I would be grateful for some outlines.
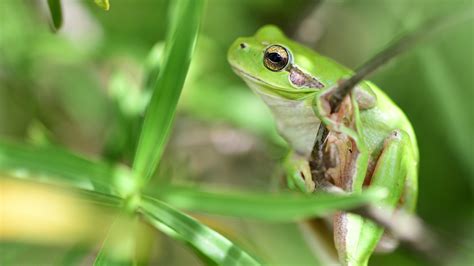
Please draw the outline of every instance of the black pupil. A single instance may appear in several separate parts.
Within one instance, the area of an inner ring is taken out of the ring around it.
[[[272,62],[278,63],[282,61],[284,59],[277,53],[270,53],[269,52],[268,57]]]

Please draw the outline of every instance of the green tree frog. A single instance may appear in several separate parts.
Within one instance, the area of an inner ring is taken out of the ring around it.
[[[298,188],[307,193],[334,188],[350,193],[359,193],[368,187],[376,186],[386,188],[389,194],[384,201],[377,204],[414,213],[417,196],[417,166],[419,157],[415,133],[407,117],[397,105],[373,83],[366,81],[359,83],[343,101],[336,111],[330,109],[329,100],[338,82],[351,76],[353,72],[345,67],[288,38],[277,27],[269,25],[262,28],[253,36],[238,38],[229,49],[228,60],[232,68],[265,103],[273,113],[279,133],[289,144],[291,151],[284,163],[287,173],[288,185],[293,188]],[[383,229],[369,220],[357,215],[345,212],[338,212],[333,217],[334,240],[340,262],[345,265],[366,265],[370,257],[383,235]],[[324,139],[316,168],[311,168],[313,149],[321,122],[330,131]]]

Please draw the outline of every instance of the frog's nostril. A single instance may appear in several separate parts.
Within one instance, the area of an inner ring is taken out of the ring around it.
[[[240,43],[240,48],[243,49],[247,47],[247,44],[243,43]]]

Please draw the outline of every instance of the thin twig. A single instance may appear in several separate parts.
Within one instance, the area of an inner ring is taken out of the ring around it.
[[[473,13],[471,9],[460,13],[457,13],[442,17],[438,17],[427,21],[418,28],[394,40],[387,48],[376,54],[372,58],[357,69],[355,74],[348,79],[342,80],[335,89],[333,94],[330,99],[330,103],[332,111],[337,111],[342,101],[355,86],[365,78],[371,74],[376,70],[387,63],[398,55],[404,52],[418,44],[423,40],[427,38],[459,24],[473,18]]]

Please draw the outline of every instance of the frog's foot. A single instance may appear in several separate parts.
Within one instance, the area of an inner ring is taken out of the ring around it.
[[[314,110],[323,123],[331,130],[346,133],[350,131],[349,128],[355,129],[355,114],[360,110],[364,110],[369,109],[375,106],[377,101],[376,96],[367,84],[363,86],[356,86],[351,94],[345,97],[337,109],[338,110],[332,110],[330,99],[335,92],[336,86],[330,88],[314,100],[318,101],[314,105]]]
[[[315,101],[313,109],[318,117],[327,128],[331,131],[342,133],[348,133],[353,132],[352,128],[354,127],[353,118],[354,109],[349,96],[345,97],[341,103],[339,109],[334,112],[331,110],[330,99],[334,89],[330,89],[314,99]]]
[[[292,189],[297,188],[302,191],[306,193],[312,193],[315,189],[315,184],[312,179],[310,167],[307,159],[292,152],[285,158],[284,164],[288,185]]]

